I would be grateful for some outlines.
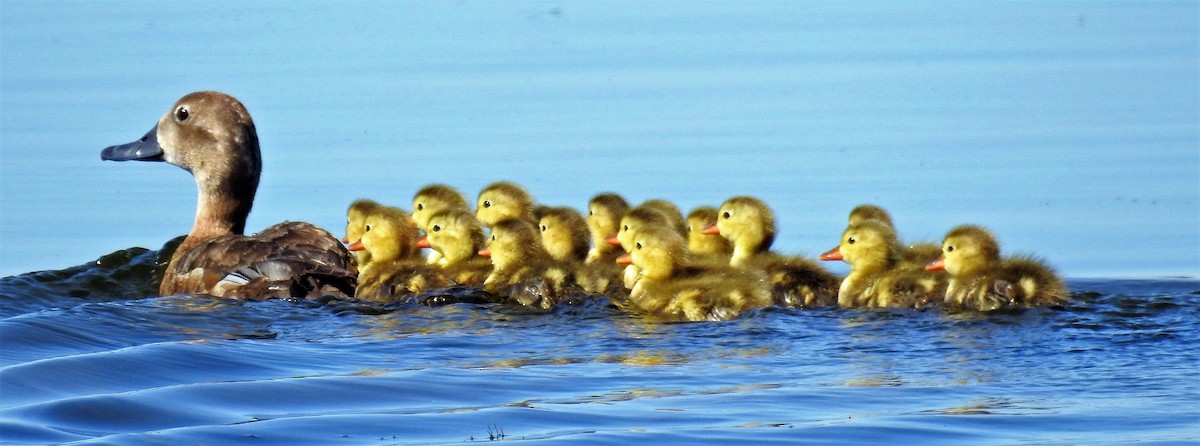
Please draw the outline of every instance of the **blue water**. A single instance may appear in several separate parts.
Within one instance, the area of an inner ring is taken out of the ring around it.
[[[525,439],[625,444],[633,441],[946,444],[1195,444],[1200,438],[1197,341],[1200,333],[1200,5],[1194,2],[572,2],[238,3],[56,2],[0,1],[0,322],[0,443],[304,444],[403,444]],[[265,153],[263,179],[248,230],[286,220],[310,221],[340,234],[347,204],[360,196],[405,206],[420,185],[443,181],[471,194],[501,178],[524,184],[542,203],[582,207],[595,192],[616,191],[632,201],[665,197],[685,209],[743,194],[760,196],[777,210],[781,251],[814,255],[835,246],[849,208],[867,201],[888,207],[906,240],[936,240],[961,222],[987,225],[1010,252],[1039,253],[1067,277],[1075,299],[1071,306],[982,316],[925,312],[768,309],[727,323],[648,324],[601,305],[548,314],[485,306],[379,308],[346,302],[236,302],[194,296],[154,297],[153,253],[127,247],[157,248],[192,225],[196,189],[187,173],[167,165],[101,163],[99,149],[143,135],[181,94],[205,88],[241,98],[254,116]]]

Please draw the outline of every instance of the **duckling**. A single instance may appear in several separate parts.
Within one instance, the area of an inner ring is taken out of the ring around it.
[[[821,255],[819,259],[825,261],[842,260],[851,265],[850,275],[843,279],[838,290],[838,305],[842,307],[871,307],[922,308],[937,300],[937,296],[944,290],[944,278],[904,264],[900,260],[900,247],[893,230],[883,220],[863,219],[845,229],[838,246]]]
[[[668,226],[673,228],[686,237],[688,231],[686,220],[678,207],[666,200],[660,199],[650,199],[641,203],[638,207],[653,209],[662,213],[668,219]]]
[[[371,251],[371,262],[361,267],[356,297],[365,300],[388,302],[432,289],[449,287],[453,283],[436,268],[426,265],[417,255],[417,230],[409,215],[399,208],[380,206],[366,216],[364,220],[364,231],[360,241],[349,246],[351,251]]]
[[[382,205],[370,199],[358,199],[351,203],[347,211],[347,219],[346,236],[342,237],[342,242],[348,245],[355,242],[359,241],[362,235],[365,216]],[[370,253],[364,249],[357,251],[351,251],[358,265],[364,265],[370,262]]]
[[[543,246],[537,228],[527,221],[520,219],[509,219],[498,222],[493,226],[485,248],[479,254],[492,259],[493,270],[484,283],[484,290],[492,294],[503,297],[524,306],[548,309],[568,296],[582,294],[568,271],[553,264]]]
[[[547,207],[542,210],[539,228],[541,232],[543,245],[552,260],[560,267],[570,272],[583,290],[589,294],[608,295],[621,294],[620,269],[616,263],[586,265],[584,262],[589,251],[589,233],[586,220],[575,210],[567,207]]]
[[[592,198],[588,205],[588,215],[586,219],[592,240],[586,263],[591,264],[610,265],[623,251],[616,249],[618,247],[605,241],[609,236],[617,233],[621,217],[631,208],[625,199],[614,193],[601,193]]]
[[[708,227],[703,231],[710,234],[718,234],[728,239],[734,248],[730,260],[730,266],[762,270],[769,278],[779,303],[789,306],[804,307],[835,305],[839,278],[807,258],[780,255],[769,251],[775,237],[776,226],[773,212],[766,203],[754,197],[738,196],[725,201],[719,209],[717,223]]]
[[[521,219],[532,223],[536,225],[538,221],[536,211],[541,208],[536,205],[532,197],[526,190],[512,182],[503,181],[492,184],[484,188],[479,194],[477,202],[476,217],[484,227],[491,227],[503,220],[512,219]]]
[[[1002,260],[999,245],[989,231],[983,228],[971,225],[964,225],[952,229],[943,240],[943,254],[925,268],[930,271],[945,270],[949,275],[949,282],[945,294],[944,302],[952,307],[986,311],[1012,305],[1025,306],[1045,306],[1066,304],[1069,299],[1066,289],[1052,269],[1039,259],[1023,256]]]
[[[668,212],[664,212],[654,205],[647,206],[643,203],[627,212],[622,218],[617,233],[608,237],[605,241],[611,245],[620,246],[627,253],[633,248],[633,234],[642,228],[653,227],[661,227],[675,230],[675,224],[673,216]],[[628,264],[622,274],[622,282],[627,289],[631,289],[637,280],[639,269],[636,264]]]
[[[941,254],[941,248],[937,243],[919,242],[906,245],[900,245],[900,261],[906,269],[913,267],[923,267]],[[853,225],[867,219],[879,221],[895,231],[895,227],[889,213],[881,207],[870,204],[863,204],[854,208],[849,215],[849,225]]]
[[[439,259],[433,264],[439,267],[453,282],[468,286],[481,287],[492,271],[492,263],[489,259],[479,256],[478,252],[485,248],[485,239],[482,227],[471,211],[462,209],[446,209],[432,215],[428,219],[429,230],[426,235],[418,240],[417,246],[430,248],[439,254]]]
[[[731,319],[751,309],[765,307],[772,303],[771,291],[763,275],[753,271],[722,265],[711,264],[699,266],[689,264],[686,259],[686,239],[673,228],[658,226],[645,226],[635,230],[632,235],[632,250],[618,259],[617,263],[637,265],[641,273],[629,297],[630,303],[642,311],[658,317],[670,320],[698,321]]]
[[[711,256],[728,262],[733,250],[732,246],[728,240],[718,234],[709,234],[702,231],[709,226],[717,224],[718,210],[710,206],[700,206],[691,211],[687,217],[688,239],[688,249],[693,255],[704,256]]]
[[[464,195],[456,189],[451,186],[443,184],[430,184],[423,187],[414,194],[412,217],[420,231],[429,232],[428,222],[433,215],[446,209],[458,209],[469,210],[470,206]]]
[[[339,240],[327,231],[309,223],[285,222],[271,226],[254,235],[244,236],[246,220],[253,204],[260,178],[262,161],[255,124],[245,106],[234,97],[215,91],[192,92],[179,99],[142,138],[130,143],[107,147],[101,151],[101,160],[164,162],[178,166],[193,174],[199,194],[193,227],[171,256],[159,288],[160,295],[203,293],[221,297],[259,298],[292,297],[312,297],[328,294],[353,296],[357,273],[354,259]]]

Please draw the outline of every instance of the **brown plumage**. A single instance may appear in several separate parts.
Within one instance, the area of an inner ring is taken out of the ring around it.
[[[1062,305],[1069,301],[1069,295],[1064,285],[1051,268],[1038,259],[1027,256],[1019,256],[1002,260],[999,246],[992,234],[980,226],[964,225],[952,229],[943,240],[943,255],[925,268],[932,271],[944,269],[949,275],[949,281],[943,301],[950,307],[985,311],[1010,306],[1035,306]]]
[[[205,293],[218,296],[255,298],[312,296],[327,293],[353,295],[356,271],[351,255],[331,233],[307,223],[287,222],[270,227],[253,236],[243,236],[246,219],[253,204],[261,170],[261,158],[255,126],[246,108],[233,97],[217,92],[195,92],[178,100],[151,131],[138,141],[104,149],[100,157],[105,160],[165,161],[193,173],[199,192],[196,219],[192,229],[173,255],[160,286],[160,294]]]
[[[838,246],[820,256],[820,260],[842,260],[851,265],[850,274],[842,280],[837,297],[838,305],[844,307],[869,307],[922,308],[937,302],[945,287],[945,277],[904,263],[900,259],[900,247],[893,230],[881,220],[864,219],[847,227],[842,236]]]

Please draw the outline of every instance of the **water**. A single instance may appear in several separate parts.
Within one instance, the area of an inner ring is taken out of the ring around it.
[[[1194,2],[749,3],[595,2],[296,4],[287,12],[268,4],[49,3],[0,2],[0,277],[0,443],[311,444],[459,443],[492,439],[619,443],[636,441],[943,444],[1195,444],[1200,438],[1197,337],[1200,332],[1200,7]],[[100,148],[138,138],[181,94],[213,88],[240,97],[255,117],[264,150],[264,177],[248,230],[287,219],[309,221],[340,233],[346,205],[359,196],[404,206],[422,184],[445,181],[471,194],[496,179],[517,180],[546,204],[581,206],[598,191],[613,190],[631,199],[666,198],[686,209],[744,193],[760,196],[778,212],[780,251],[816,254],[834,246],[850,207],[869,201],[890,208],[905,239],[935,240],[960,222],[988,225],[1009,252],[1040,253],[1068,277],[1075,299],[1069,307],[983,315],[906,312],[767,309],[727,323],[650,324],[600,305],[542,314],[489,306],[379,308],[344,302],[236,302],[194,296],[154,297],[155,251],[114,251],[136,246],[154,249],[190,228],[195,189],[186,172],[164,165],[102,163]]]

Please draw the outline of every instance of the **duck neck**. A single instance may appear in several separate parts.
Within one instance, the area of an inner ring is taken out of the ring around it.
[[[260,164],[256,143],[251,154],[211,166],[214,171],[184,168],[193,172],[198,190],[197,209],[193,227],[172,257],[170,268],[192,248],[209,239],[230,234],[242,234],[256,194],[260,171]]]

